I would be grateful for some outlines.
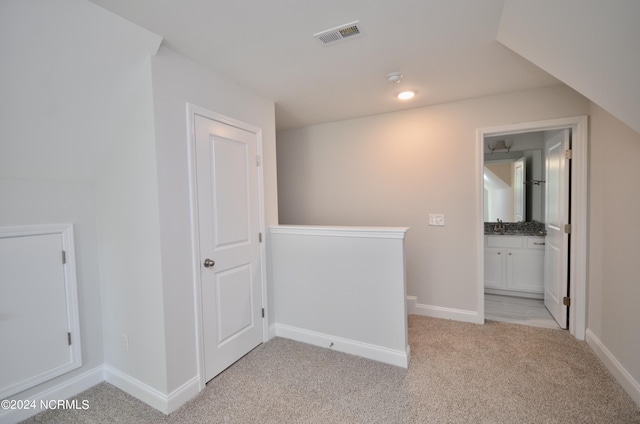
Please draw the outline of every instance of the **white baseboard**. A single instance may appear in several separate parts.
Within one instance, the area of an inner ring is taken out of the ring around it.
[[[542,293],[511,290],[485,288],[484,291],[485,294],[489,294],[507,296],[526,298],[544,300],[544,294]]]
[[[276,326],[275,324],[271,324],[268,329],[268,340],[270,340],[276,337]]]
[[[333,336],[326,334],[281,324],[274,324],[276,336],[285,338],[350,354],[405,368],[409,367],[408,366],[410,352],[408,345],[405,351],[395,350],[379,346],[348,339]]]
[[[168,408],[167,407],[168,413],[174,412],[184,404],[195,397],[201,390],[200,385],[200,380],[198,376],[194,376],[194,377],[175,390],[171,392],[168,396],[168,402],[167,400]]]
[[[640,383],[636,380],[632,376],[606,347],[589,329],[586,329],[586,337],[585,339],[587,343],[622,387],[632,398],[639,407],[640,405]]]
[[[144,402],[162,412],[168,415],[168,399],[166,395],[159,391],[122,372],[119,370],[108,365],[105,365],[105,380],[116,387]]]
[[[104,380],[103,373],[103,365],[92,369],[77,375],[67,380],[49,388],[28,396],[22,396],[18,395],[8,398],[25,401],[36,406],[35,409],[0,410],[0,423],[5,424],[16,423],[24,420],[43,411],[40,407],[42,401],[65,400],[77,395],[82,392],[98,384]]]
[[[474,311],[462,310],[422,304],[417,303],[417,296],[407,296],[407,308],[408,314],[412,314],[444,319],[481,324],[483,324],[485,320],[479,318],[478,312]]]
[[[36,408],[0,410],[0,424],[10,424],[22,421],[42,411],[40,407],[42,401],[65,400],[75,396],[84,391],[102,382],[106,381],[133,396],[166,414],[173,412],[189,400],[196,396],[200,392],[199,378],[196,376],[168,395],[164,394],[108,365],[102,365],[73,377],[52,387],[28,396],[17,395],[8,399],[14,398],[36,406]]]
[[[168,395],[167,395],[140,381],[108,365],[105,365],[104,379],[111,384],[167,415],[176,410],[186,402],[198,394],[200,390],[199,382],[199,378],[196,376]]]

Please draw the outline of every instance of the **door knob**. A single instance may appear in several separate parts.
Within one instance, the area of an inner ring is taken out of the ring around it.
[[[215,264],[215,263],[212,259],[206,258],[208,259],[205,259],[203,264],[205,268],[206,267],[209,268],[209,267],[213,267]]]

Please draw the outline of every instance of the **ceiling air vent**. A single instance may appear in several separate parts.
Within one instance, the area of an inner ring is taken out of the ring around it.
[[[361,34],[360,30],[358,27],[359,21],[355,21],[338,27],[327,30],[314,34],[314,37],[318,38],[323,45],[353,37]]]

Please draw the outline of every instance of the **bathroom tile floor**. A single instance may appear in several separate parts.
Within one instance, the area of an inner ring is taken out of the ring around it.
[[[513,323],[555,329],[561,329],[543,304],[543,300],[497,295],[485,294],[485,319],[489,320]]]

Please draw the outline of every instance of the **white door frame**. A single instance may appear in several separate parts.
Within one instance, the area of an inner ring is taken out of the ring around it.
[[[188,152],[189,191],[190,195],[191,231],[192,253],[192,264],[195,320],[197,364],[197,372],[199,380],[199,390],[204,389],[206,382],[204,360],[204,344],[202,304],[201,288],[202,284],[200,272],[200,236],[198,219],[195,144],[195,122],[194,115],[198,115],[256,134],[258,161],[263,157],[262,142],[262,129],[252,125],[192,104],[186,103]],[[265,310],[265,317],[262,321],[263,327],[263,342],[268,341],[268,324],[267,285],[265,229],[264,196],[264,179],[262,162],[258,167],[258,192],[259,226],[264,239],[260,244],[260,264],[262,296],[262,304]]]
[[[572,132],[571,206],[571,227],[570,242],[571,247],[569,263],[570,277],[570,290],[571,306],[569,312],[569,332],[580,340],[585,340],[586,320],[587,239],[588,210],[587,212],[588,180],[588,116],[583,116],[545,120],[477,129],[476,154],[477,202],[476,206],[477,226],[477,239],[476,243],[478,252],[477,265],[477,306],[479,322],[484,322],[484,210],[483,202],[484,198],[483,169],[484,163],[484,137],[528,132],[555,130],[570,128]]]

